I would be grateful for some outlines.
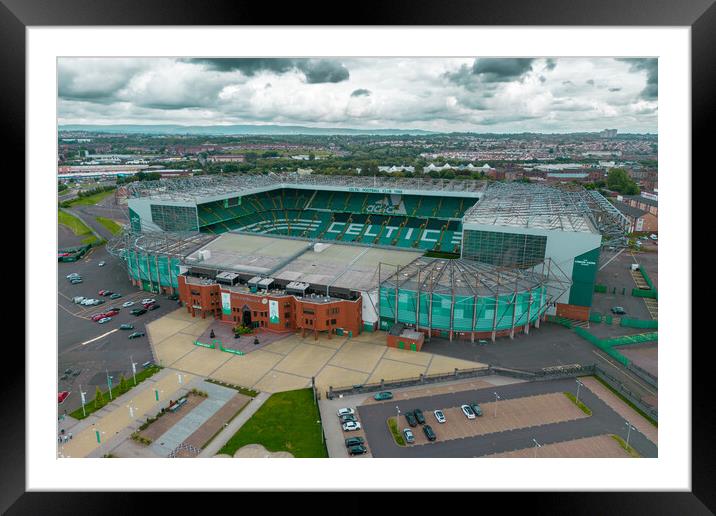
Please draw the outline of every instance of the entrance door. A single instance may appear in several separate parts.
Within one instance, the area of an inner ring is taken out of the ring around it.
[[[247,327],[251,327],[252,324],[251,311],[246,305],[243,309],[242,321],[243,325]]]

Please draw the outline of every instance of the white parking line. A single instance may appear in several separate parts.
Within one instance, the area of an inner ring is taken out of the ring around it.
[[[83,345],[83,346],[105,337],[119,330],[116,328],[106,333],[94,338],[86,341],[80,344]]]

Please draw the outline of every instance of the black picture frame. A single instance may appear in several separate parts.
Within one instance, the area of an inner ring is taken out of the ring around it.
[[[312,2],[274,3],[218,0],[206,3],[188,0],[129,0],[112,2],[105,0],[0,0],[0,61],[4,66],[0,102],[0,115],[7,132],[4,142],[24,171],[25,99],[25,29],[30,26],[203,25],[401,25],[600,26],[691,26],[692,112],[692,161],[706,163],[707,139],[713,131],[713,116],[716,93],[716,69],[713,51],[716,47],[716,7],[713,0],[600,0],[545,0],[533,1],[499,0],[455,0],[448,2],[413,0],[360,2],[360,9],[339,11],[339,2]],[[633,493],[617,492],[510,495],[510,503],[528,502],[541,513],[564,514],[710,514],[716,507],[716,465],[713,442],[716,431],[709,385],[698,386],[708,375],[710,345],[692,347],[692,488],[691,492]],[[0,440],[0,454],[3,466],[0,470],[0,510],[9,514],[114,513],[128,507],[127,493],[25,493],[25,382],[24,367],[4,371],[3,413],[4,439]],[[310,503],[306,497],[294,497],[292,511],[300,510],[302,503]],[[692,335],[687,331],[683,342],[670,344],[687,346]],[[175,498],[185,504],[185,496]],[[25,363],[22,355],[16,363]]]

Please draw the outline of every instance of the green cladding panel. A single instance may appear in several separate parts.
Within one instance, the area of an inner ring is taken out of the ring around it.
[[[599,261],[600,248],[599,247],[575,257],[572,272],[572,286],[570,290],[569,304],[583,306],[591,306]]]
[[[166,256],[149,255],[130,251],[124,257],[127,261],[129,273],[133,279],[142,281],[142,288],[146,290],[156,290],[157,286],[178,288],[179,260],[176,258],[170,258]]]
[[[133,210],[129,207],[130,223],[132,232],[141,232],[141,219],[139,215]]]

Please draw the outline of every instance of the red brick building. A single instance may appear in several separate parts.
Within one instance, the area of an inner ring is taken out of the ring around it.
[[[280,332],[292,332],[301,331],[302,336],[313,334],[317,340],[319,332],[326,332],[329,336],[341,332],[359,335],[362,329],[362,299],[349,300],[323,296],[308,296],[302,297],[277,291],[261,290],[254,292],[244,286],[232,286],[220,285],[216,281],[178,275],[179,295],[187,310],[192,316],[205,318],[209,316],[227,323],[265,329]]]

